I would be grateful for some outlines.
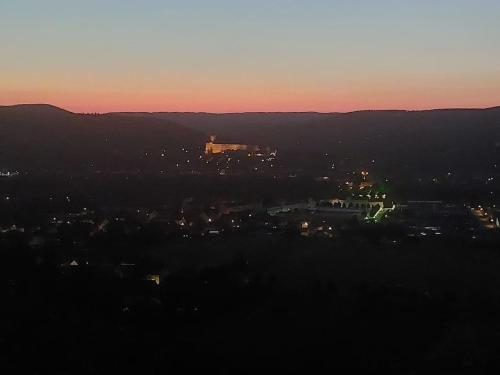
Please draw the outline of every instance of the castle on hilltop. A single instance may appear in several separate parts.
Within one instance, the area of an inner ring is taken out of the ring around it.
[[[227,143],[216,143],[216,135],[210,136],[210,141],[206,143],[205,148],[205,155],[215,154],[219,154],[229,152],[238,152],[236,151],[247,152],[252,155],[263,154],[271,154],[272,150],[268,147],[265,147],[254,145],[239,144]]]

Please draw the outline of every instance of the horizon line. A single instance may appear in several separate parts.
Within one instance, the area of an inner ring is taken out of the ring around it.
[[[0,108],[31,106],[43,106],[52,107],[69,113],[86,115],[91,114],[105,115],[110,114],[138,114],[142,113],[147,114],[158,114],[162,113],[181,114],[209,114],[213,115],[236,114],[326,114],[350,114],[366,112],[425,112],[436,111],[459,110],[490,110],[500,108],[500,105],[496,106],[480,107],[433,107],[422,109],[362,109],[350,111],[320,111],[308,110],[286,111],[212,111],[170,111],[166,110],[152,111],[104,111],[106,112],[91,111],[87,112],[73,111],[60,106],[48,103],[18,103],[6,105],[0,104]]]

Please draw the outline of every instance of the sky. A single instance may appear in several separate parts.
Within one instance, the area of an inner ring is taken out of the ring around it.
[[[342,112],[365,109],[422,109],[460,107],[474,108],[500,105],[500,0],[167,0],[0,0],[0,105],[23,103],[48,103],[78,112],[147,111],[205,111],[209,112],[300,111]]]

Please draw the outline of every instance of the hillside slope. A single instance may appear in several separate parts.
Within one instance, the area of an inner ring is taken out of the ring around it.
[[[108,169],[131,169],[140,167],[142,160],[147,153],[157,154],[166,149],[170,156],[179,155],[184,147],[200,147],[206,138],[204,134],[169,121],[151,118],[105,115],[88,115],[71,113],[50,105],[18,105],[20,106],[0,107],[0,168],[31,170],[54,170],[70,168],[84,169],[90,167]]]

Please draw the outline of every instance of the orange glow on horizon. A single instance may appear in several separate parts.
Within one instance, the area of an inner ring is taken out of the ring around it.
[[[256,95],[249,95],[245,97],[238,95],[216,95],[204,97],[200,95],[180,95],[176,97],[171,95],[135,95],[119,94],[49,93],[30,92],[6,93],[0,93],[0,105],[31,104],[50,104],[77,113],[139,112],[204,112],[219,113],[242,112],[348,112],[360,110],[421,110],[441,108],[486,108],[500,105],[500,96],[493,95],[489,97],[477,96],[470,100],[454,95],[443,96],[439,95],[417,96],[411,93],[404,95],[388,94],[383,96],[375,92],[355,95],[349,92],[344,95],[309,95],[310,93],[286,95],[267,93],[260,96]]]

